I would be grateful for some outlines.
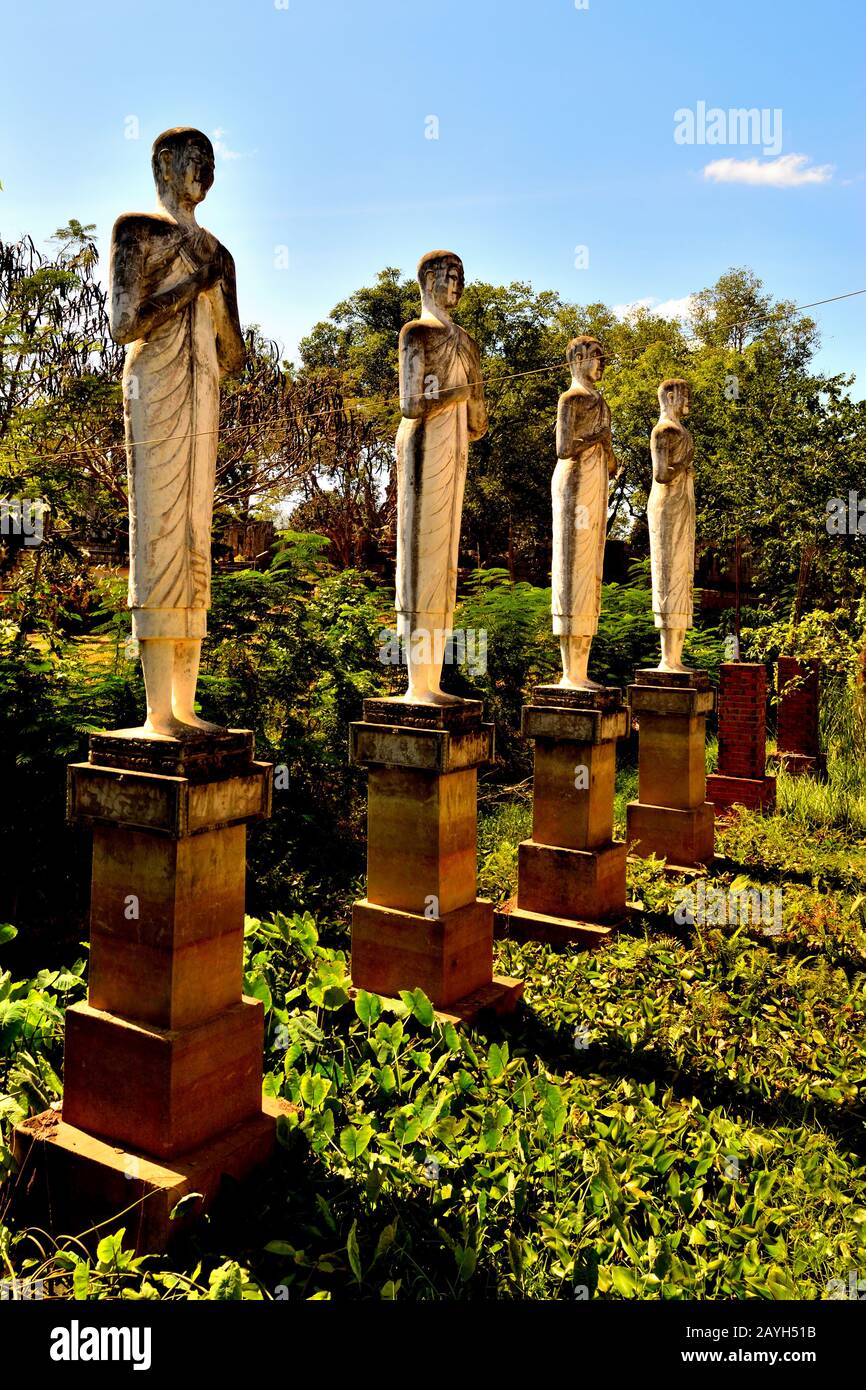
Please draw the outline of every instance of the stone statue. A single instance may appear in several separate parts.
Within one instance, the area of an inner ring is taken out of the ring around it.
[[[129,605],[143,668],[148,708],[143,733],[177,737],[218,727],[201,721],[194,712],[195,691],[210,594],[210,543],[218,435],[220,378],[244,365],[245,348],[238,316],[234,262],[225,248],[196,221],[195,210],[214,182],[214,152],[208,136],[192,128],[174,128],[161,134],[153,144],[152,165],[157,191],[157,212],[123,214],[114,225],[111,252],[110,329],[115,341],[127,346],[123,378],[130,526]]]
[[[557,420],[557,461],[552,480],[553,524],[552,570],[553,633],[560,637],[562,668],[561,686],[582,689],[601,689],[587,675],[590,645],[598,626],[608,505],[608,482],[618,467],[612,450],[610,410],[595,385],[603,375],[606,360],[600,342],[583,335],[568,343],[567,360],[572,372],[572,385],[559,398]]]
[[[680,419],[690,412],[690,388],[683,379],[668,379],[659,386],[660,417],[651,434],[653,481],[648,504],[652,583],[652,604],[656,627],[661,628],[661,660],[657,670],[672,672],[689,671],[682,663],[682,651],[686,630],[693,626],[693,588],[695,545],[695,500],[692,462],[694,450],[693,438]]]
[[[409,684],[403,700],[431,704],[458,703],[457,698],[441,692],[440,682],[445,642],[452,626],[456,599],[458,554],[469,442],[481,438],[487,431],[487,414],[481,381],[480,355],[476,342],[449,317],[461,298],[464,284],[463,264],[456,254],[438,249],[423,256],[417,270],[422,299],[421,316],[403,326],[399,341],[400,402],[403,417],[396,440],[398,498],[397,517],[396,608],[399,639],[407,654]]]

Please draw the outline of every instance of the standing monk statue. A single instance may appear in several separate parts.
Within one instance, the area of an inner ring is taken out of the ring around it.
[[[481,438],[487,431],[487,414],[482,387],[480,355],[476,342],[449,317],[460,300],[464,285],[463,263],[456,254],[438,249],[422,257],[417,270],[422,299],[422,315],[402,327],[399,343],[400,404],[403,417],[396,440],[398,497],[397,515],[396,611],[400,644],[406,651],[410,682],[404,700],[432,704],[456,703],[458,698],[441,692],[440,682],[445,640],[451,630],[456,600],[459,541],[469,442]]]
[[[559,398],[557,420],[557,462],[552,481],[553,523],[552,571],[553,633],[559,636],[562,662],[561,686],[582,689],[601,689],[587,674],[591,641],[598,627],[608,506],[608,483],[618,467],[612,449],[610,410],[596,386],[604,373],[605,361],[602,345],[593,337],[581,336],[569,342],[566,357],[572,372],[572,385]]]
[[[682,663],[682,651],[686,630],[693,626],[693,589],[695,546],[695,499],[692,463],[694,451],[693,439],[680,418],[689,414],[691,389],[683,379],[667,379],[659,387],[660,417],[651,434],[653,481],[648,504],[652,583],[652,605],[656,627],[661,628],[661,660],[657,670],[672,672],[689,671]]]
[[[220,378],[243,367],[245,348],[238,316],[234,262],[225,248],[196,221],[195,211],[214,181],[214,152],[209,138],[198,130],[182,127],[166,131],[153,142],[152,165],[157,191],[157,212],[123,214],[114,225],[111,252],[110,329],[115,342],[127,345],[123,380],[130,525],[129,603],[134,638],[138,639],[146,690],[147,711],[144,733],[177,737],[218,727],[201,721],[194,712],[195,691],[210,595],[210,544],[218,435]]]

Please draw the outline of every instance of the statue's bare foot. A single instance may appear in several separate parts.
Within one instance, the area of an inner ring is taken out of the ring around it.
[[[205,733],[220,733],[225,731],[222,727],[211,722],[205,721],[191,712],[179,712],[176,716],[176,720],[182,732],[188,735],[190,730]]]
[[[156,739],[163,738],[181,738],[190,731],[181,721],[172,715],[155,720],[148,718],[138,732],[144,736]]]
[[[662,662],[656,669],[661,672],[668,673],[676,673],[691,674],[695,668],[689,668],[682,664],[672,664]]]
[[[459,697],[439,690],[429,691],[429,702],[438,705],[445,705],[462,704],[463,700]]]
[[[575,680],[570,677],[563,676],[559,682],[559,687],[569,689],[590,691],[601,690],[605,688],[601,683],[595,682],[587,677],[577,680]]]
[[[423,704],[438,706],[463,703],[461,698],[441,691],[428,688],[418,690],[411,687],[401,696],[397,697],[400,701],[408,703]]]

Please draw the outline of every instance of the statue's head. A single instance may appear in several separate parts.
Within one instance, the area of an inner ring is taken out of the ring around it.
[[[663,381],[658,388],[658,398],[662,410],[678,417],[689,415],[690,405],[690,388],[688,382],[683,379],[671,378]]]
[[[567,347],[566,356],[573,375],[594,382],[599,381],[603,375],[606,363],[604,350],[599,340],[587,335],[582,335],[571,340]]]
[[[449,311],[455,308],[459,302],[464,288],[464,268],[460,257],[451,251],[435,250],[424,255],[418,263],[417,276],[422,294],[422,300],[430,301],[443,310]]]
[[[167,130],[157,137],[152,148],[152,169],[160,196],[170,188],[178,200],[195,205],[202,202],[214,181],[214,151],[210,139],[201,131],[188,127],[178,127]]]

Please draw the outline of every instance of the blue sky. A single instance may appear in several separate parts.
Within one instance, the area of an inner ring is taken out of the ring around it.
[[[9,239],[29,231],[40,242],[71,217],[96,223],[104,253],[118,213],[153,206],[149,143],[165,126],[188,124],[219,133],[217,179],[200,216],[236,256],[242,319],[257,322],[292,355],[299,338],[337,302],[389,264],[411,271],[421,253],[438,245],[460,252],[469,277],[501,283],[520,278],[579,302],[677,302],[733,265],[750,264],[772,293],[802,303],[866,287],[866,112],[861,92],[866,9],[852,0],[679,0],[591,0],[584,10],[567,0],[291,0],[223,0],[43,1],[36,6],[3,4],[4,78],[0,99],[0,234]],[[781,152],[750,145],[676,144],[674,112],[708,107],[782,110]],[[860,396],[866,382],[866,295],[815,311],[824,340],[818,364],[826,371],[856,371]],[[574,267],[578,245],[589,248],[589,268]],[[431,115],[438,119],[438,140],[425,138]]]

